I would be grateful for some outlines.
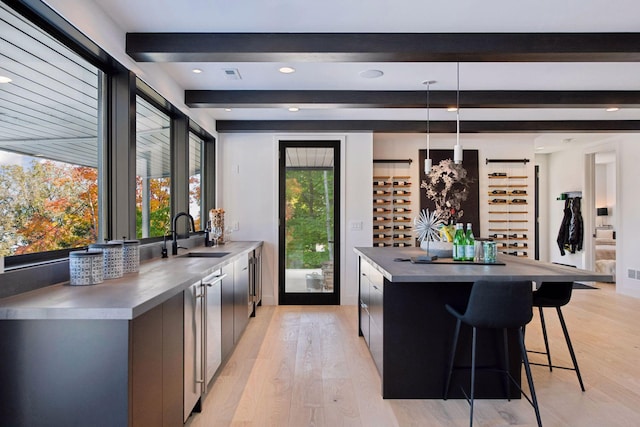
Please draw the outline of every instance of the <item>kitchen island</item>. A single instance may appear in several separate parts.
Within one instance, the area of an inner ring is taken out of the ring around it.
[[[198,340],[197,352],[190,357],[186,353],[190,332],[202,334],[203,326],[191,327],[198,317],[187,314],[186,307],[208,305],[204,288],[217,289],[219,342],[214,349],[223,357],[231,351],[248,321],[249,257],[263,242],[231,242],[215,248],[198,247],[191,250],[191,256],[184,250],[177,256],[142,262],[138,273],[132,273],[91,286],[72,286],[62,283],[0,300],[0,425],[15,426],[139,426],[182,425],[192,408],[185,404],[186,372],[194,376],[195,357],[200,370],[205,354],[203,340]],[[202,278],[227,272],[218,286],[214,288]],[[200,318],[207,319],[203,308],[199,308]],[[198,373],[197,379],[202,382],[203,375]]]
[[[413,264],[408,259],[425,254],[420,248],[354,248],[359,258],[359,293],[360,297],[359,330],[367,343],[382,380],[382,398],[442,398],[455,321],[445,308],[446,303],[464,312],[473,282],[480,279],[501,281],[530,280],[535,282],[602,281],[610,280],[611,276],[559,265],[510,256],[499,256],[500,265],[479,265],[470,263],[438,262],[427,264]],[[501,375],[493,373],[477,373],[476,397],[481,398],[520,398],[519,391],[513,385],[505,392]],[[494,331],[479,330],[478,366],[494,366],[502,364],[500,338]],[[509,365],[512,376],[519,382],[521,361],[515,331],[509,331]],[[469,376],[467,371],[458,371],[453,375],[450,398],[464,398],[460,385],[468,389]],[[470,330],[463,325],[456,363],[470,359],[470,349],[463,343],[470,343]]]

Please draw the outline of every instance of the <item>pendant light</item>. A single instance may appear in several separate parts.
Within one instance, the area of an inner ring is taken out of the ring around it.
[[[460,92],[460,84],[459,62],[457,64],[457,86],[456,119],[456,144],[454,147],[454,164],[461,164],[463,160],[463,150],[460,144],[460,117],[459,113],[460,109],[460,104],[459,100]]]
[[[426,145],[427,147],[426,152],[426,156],[424,164],[424,173],[429,174],[431,170],[432,166],[432,160],[430,157],[430,95],[430,85],[437,82],[434,80],[428,80],[423,82],[427,87],[426,96],[426,109],[427,113],[426,122]]]

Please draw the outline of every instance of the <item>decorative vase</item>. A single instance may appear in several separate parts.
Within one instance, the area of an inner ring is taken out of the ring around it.
[[[452,258],[453,254],[453,242],[434,241],[430,241],[422,240],[420,245],[421,249],[425,250],[429,255],[434,255],[440,258]]]

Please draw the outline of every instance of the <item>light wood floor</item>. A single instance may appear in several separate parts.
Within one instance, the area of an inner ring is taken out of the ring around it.
[[[364,341],[357,335],[357,308],[353,306],[283,306],[279,307],[260,307],[231,357],[223,368],[205,399],[203,412],[192,416],[187,425],[191,427],[246,426],[302,427],[307,426],[382,426],[468,426],[468,404],[463,400],[383,400],[380,395],[380,379]],[[575,290],[570,304],[563,309],[585,383],[586,393],[581,392],[574,371],[555,370],[551,373],[544,367],[532,366],[544,426],[640,426],[640,300],[618,295],[610,284],[597,283],[599,290]],[[523,426],[536,425],[533,410],[525,399],[509,401],[503,400],[483,400],[476,403],[474,424],[478,426]],[[546,311],[554,363],[568,365],[570,360],[555,312]],[[534,319],[527,329],[527,346],[531,349],[543,348],[537,315]]]

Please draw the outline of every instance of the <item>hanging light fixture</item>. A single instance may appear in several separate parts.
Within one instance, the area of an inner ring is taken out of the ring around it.
[[[454,164],[461,164],[463,160],[463,149],[460,143],[460,119],[459,114],[460,108],[460,104],[459,100],[460,92],[459,61],[457,64],[457,98],[456,107],[457,105],[456,114],[456,144],[454,147]]]
[[[427,113],[426,122],[426,156],[424,164],[424,173],[429,174],[431,170],[432,166],[432,160],[430,157],[430,85],[437,82],[434,80],[427,80],[422,83],[427,86],[426,97],[426,109]]]

